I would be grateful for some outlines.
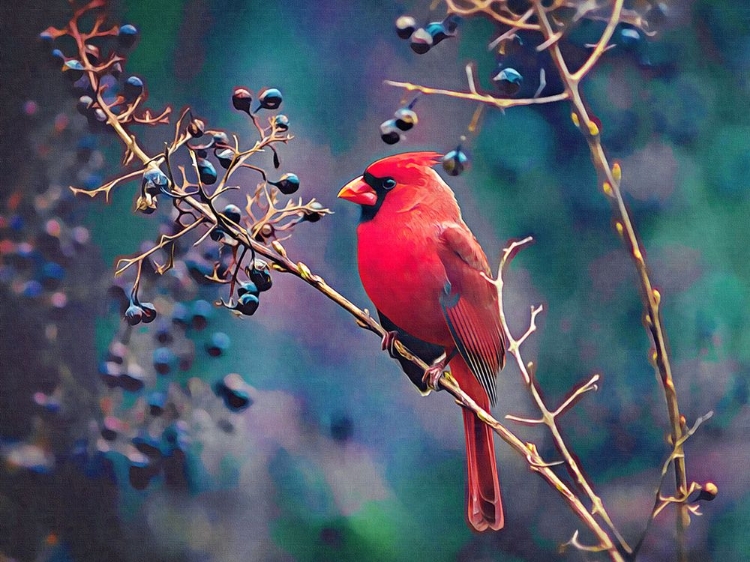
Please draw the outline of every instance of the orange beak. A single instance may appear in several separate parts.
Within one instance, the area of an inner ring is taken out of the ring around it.
[[[356,178],[343,187],[338,194],[338,197],[351,202],[361,205],[372,206],[377,203],[377,194],[373,188],[371,187],[364,181],[362,176]]]

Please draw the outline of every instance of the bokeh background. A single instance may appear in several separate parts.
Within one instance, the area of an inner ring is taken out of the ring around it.
[[[148,282],[147,295],[162,311],[159,321],[127,331],[118,310],[123,284],[113,282],[113,262],[158,235],[161,219],[133,216],[135,184],[116,190],[110,204],[71,196],[66,186],[93,187],[117,173],[122,148],[111,135],[89,132],[66,82],[36,38],[48,25],[64,25],[69,5],[58,0],[0,4],[0,169],[0,561],[296,561],[301,560],[594,560],[596,556],[556,550],[581,526],[562,501],[499,439],[497,447],[506,504],[506,528],[500,533],[473,535],[464,522],[465,469],[460,411],[444,393],[421,398],[372,335],[357,328],[350,317],[298,280],[277,274],[256,315],[243,321],[204,304],[217,299],[216,287],[199,285],[186,273]],[[690,422],[712,410],[714,414],[686,444],[690,480],[716,482],[720,494],[687,529],[691,561],[741,561],[750,557],[748,376],[750,372],[748,221],[750,214],[750,8],[728,0],[686,0],[661,6],[652,39],[623,34],[584,86],[591,108],[602,122],[604,146],[622,164],[624,189],[660,290],[681,408]],[[285,247],[355,303],[369,307],[356,273],[355,230],[359,210],[335,197],[338,189],[374,159],[403,149],[451,150],[458,144],[476,107],[464,102],[431,96],[417,100],[418,124],[395,148],[381,143],[378,126],[411,97],[382,83],[385,78],[464,90],[464,64],[476,60],[480,83],[490,90],[499,65],[516,67],[524,77],[523,93],[534,93],[544,61],[521,50],[502,60],[485,50],[494,28],[484,20],[463,21],[458,35],[419,57],[395,34],[392,22],[405,12],[424,22],[442,18],[442,6],[430,13],[430,2],[125,0],[111,4],[112,20],[137,25],[141,36],[126,68],[145,79],[152,108],[189,106],[212,125],[253,139],[248,121],[230,107],[233,86],[280,88],[295,139],[280,149],[283,169],[299,174],[304,198],[315,197],[336,213],[314,224],[301,224]],[[610,210],[597,185],[585,142],[572,125],[566,105],[484,112],[480,130],[462,144],[472,158],[470,170],[450,180],[468,222],[495,266],[505,241],[533,234],[536,243],[518,256],[508,274],[507,308],[512,329],[525,331],[530,304],[546,307],[523,355],[538,364],[538,376],[550,405],[560,402],[576,383],[601,372],[603,384],[563,419],[564,433],[625,536],[636,543],[651,509],[661,466],[668,452],[665,402],[647,357],[649,346],[633,267],[614,233]],[[502,371],[497,414],[534,415],[516,369]],[[665,511],[647,537],[640,560],[673,560],[673,512]],[[251,406],[243,409],[216,394],[214,386],[232,372],[241,376]],[[554,460],[545,432],[519,427],[518,432]],[[159,150],[169,132],[150,130],[138,134],[151,150]],[[231,345],[216,358],[205,351],[218,332],[228,335]],[[573,39],[580,46],[595,37],[597,24],[583,26]],[[163,456],[158,469],[150,470],[149,444]],[[154,374],[154,353],[166,362],[167,375]],[[171,319],[187,319],[186,331]],[[550,93],[558,87],[548,71]]]

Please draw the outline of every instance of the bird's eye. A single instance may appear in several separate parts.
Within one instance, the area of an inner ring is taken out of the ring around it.
[[[396,185],[397,181],[392,178],[389,177],[382,180],[382,185],[384,189],[388,190],[393,189]]]

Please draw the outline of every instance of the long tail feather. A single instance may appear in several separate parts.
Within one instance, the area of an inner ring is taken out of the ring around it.
[[[467,517],[470,524],[476,531],[499,530],[504,526],[504,515],[495,454],[493,430],[480,421],[472,411],[464,408],[463,415],[465,433],[468,479]],[[452,363],[452,373],[461,387],[483,408],[489,409],[489,397],[461,357],[457,357]]]
[[[469,522],[478,531],[483,531],[488,529],[499,530],[504,526],[504,516],[496,463],[492,430],[478,419],[474,413],[469,410],[463,410],[465,432],[468,475],[468,494],[467,509]]]

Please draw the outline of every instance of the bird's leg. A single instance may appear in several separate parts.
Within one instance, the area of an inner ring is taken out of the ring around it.
[[[394,330],[386,332],[382,339],[381,346],[381,350],[387,350],[390,356],[395,359],[398,355],[395,349],[395,344],[397,340],[398,332]]]
[[[457,350],[455,348],[448,354],[444,353],[435,360],[425,372],[422,380],[425,382],[430,389],[437,391],[441,390],[438,383],[443,373],[445,367],[456,354]]]

